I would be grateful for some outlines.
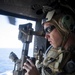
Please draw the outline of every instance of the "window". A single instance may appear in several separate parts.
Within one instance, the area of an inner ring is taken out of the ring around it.
[[[12,17],[8,18],[8,16],[2,15],[0,15],[0,75],[11,75],[11,74],[10,70],[11,72],[14,68],[13,65],[14,67],[14,62],[11,61],[11,59],[9,59],[9,55],[12,51],[13,52],[18,56],[19,59],[21,57],[21,53],[23,45],[23,43],[18,39],[19,29],[18,29],[20,24],[25,24],[30,22],[31,24],[32,22],[32,26],[33,30],[35,27],[35,23],[37,22],[33,21],[32,21],[24,19],[16,18]],[[31,57],[33,56],[33,52],[34,40],[34,35],[32,41],[29,46],[29,51],[28,56],[32,56]],[[9,21],[10,18],[14,19],[12,21],[16,22],[14,23]],[[13,25],[14,24],[16,25]]]

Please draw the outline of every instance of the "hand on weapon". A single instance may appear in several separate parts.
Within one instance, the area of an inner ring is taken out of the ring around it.
[[[27,62],[24,63],[23,69],[27,70],[26,71],[25,75],[40,75],[36,67],[30,59],[27,59]]]

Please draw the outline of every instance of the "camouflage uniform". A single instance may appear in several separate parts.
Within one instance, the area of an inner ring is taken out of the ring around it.
[[[42,75],[75,75],[75,62],[72,62],[72,58],[71,58],[72,56],[71,56],[71,52],[70,51],[61,50],[61,48],[55,49],[53,47],[49,47],[48,50],[46,52],[44,57],[43,63],[42,63],[43,65],[42,65]],[[72,62],[73,63],[72,69],[69,68],[65,66],[68,66],[66,64]],[[73,52],[73,53],[75,53]],[[72,54],[73,55],[73,54]],[[71,72],[70,72],[71,71]]]

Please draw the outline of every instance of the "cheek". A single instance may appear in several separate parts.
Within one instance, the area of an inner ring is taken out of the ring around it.
[[[56,47],[60,46],[60,45],[62,41],[62,37],[60,33],[56,30],[53,32],[51,39],[52,37],[53,45]]]

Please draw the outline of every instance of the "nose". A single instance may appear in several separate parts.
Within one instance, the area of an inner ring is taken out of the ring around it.
[[[45,35],[46,40],[47,39],[51,37],[50,36],[47,32]]]

